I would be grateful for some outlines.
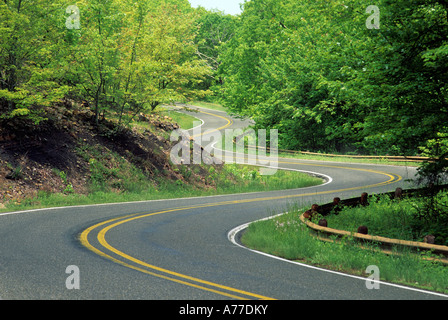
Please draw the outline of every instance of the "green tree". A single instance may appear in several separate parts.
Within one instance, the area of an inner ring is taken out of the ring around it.
[[[204,96],[209,93],[204,90],[197,89],[195,85],[202,82],[210,72],[210,68],[195,55],[197,47],[194,43],[194,36],[195,20],[194,12],[180,6],[167,3],[156,6],[148,1],[145,8],[140,6],[145,5],[144,1],[139,3],[138,14],[130,15],[130,19],[135,19],[135,23],[129,22],[127,26],[133,26],[126,30],[133,40],[127,48],[127,55],[122,68],[127,72],[126,92],[133,103],[139,105],[141,109],[152,110],[160,104],[186,100]]]
[[[195,13],[187,0],[129,1],[107,0],[79,1],[70,3],[63,1],[48,3],[41,0],[10,0],[0,2],[0,107],[2,119],[17,116],[30,118],[37,122],[45,118],[44,109],[68,94],[90,102],[96,121],[107,112],[117,112],[121,115],[129,111],[134,113],[151,111],[159,104],[202,97],[210,92],[199,85],[212,71],[197,55],[197,46],[194,42],[196,30]],[[79,10],[80,16],[73,20],[72,10]]]
[[[343,46],[350,43],[347,39],[356,27],[347,25],[353,21],[354,11],[340,1],[300,1],[282,1],[261,0],[245,3],[242,22],[226,53],[221,71],[225,78],[224,91],[224,101],[233,111],[252,117],[260,127],[279,129],[282,148],[324,150],[337,149],[342,139],[349,142],[348,125],[340,129],[344,113],[346,118],[357,113],[337,91],[346,77],[343,72],[347,64],[354,64],[358,57],[354,57],[347,61],[348,53],[344,52]]]
[[[59,3],[50,3],[39,0],[26,1],[18,0],[0,2],[0,109],[2,118],[8,118],[18,116],[26,117],[38,122],[45,118],[41,108],[57,101],[66,94],[68,87],[60,83],[63,75],[60,71],[60,62],[63,58],[61,48],[64,29],[64,14],[65,7]]]
[[[194,35],[194,15],[190,7],[185,5],[185,1],[179,1],[175,4],[162,1],[157,2],[145,0],[139,2],[110,0],[106,1],[81,2],[82,22],[79,41],[72,48],[72,62],[70,79],[76,79],[78,92],[92,102],[97,122],[100,114],[109,111],[119,112],[120,122],[125,111],[135,115],[140,112],[150,112],[160,104],[189,99],[209,93],[195,88],[194,84],[201,82],[211,70],[195,56],[196,48],[193,41]]]
[[[370,61],[368,72],[359,75],[352,85],[357,85],[359,92],[365,96],[364,103],[370,110],[361,128],[364,138],[361,142],[369,149],[379,149],[381,153],[411,154],[419,152],[419,147],[424,146],[428,140],[437,138],[439,132],[446,132],[444,117],[446,113],[446,67],[443,63],[447,58],[440,55],[446,45],[447,34],[446,7],[439,1],[384,1],[381,5],[381,28],[369,34],[371,40],[370,51],[364,50]]]
[[[216,85],[222,85],[222,80],[217,73],[218,70],[221,63],[220,58],[225,46],[234,35],[239,20],[239,16],[224,14],[224,12],[215,10],[209,11],[201,7],[200,6],[197,10],[198,15],[197,22],[199,29],[196,35],[195,42],[198,45],[197,54],[209,67],[213,72],[203,84],[204,88],[212,88]]]
[[[118,49],[124,14],[119,9],[118,2],[111,0],[94,0],[92,1],[80,2],[78,6],[81,13],[81,28],[79,32],[79,40],[75,44],[71,46],[71,64],[69,68],[71,73],[68,77],[75,80],[75,86],[83,97],[92,102],[97,124],[100,114],[105,112],[113,102],[114,90],[119,69],[120,53]]]
[[[260,127],[279,129],[281,147],[327,151],[353,151],[381,154],[413,154],[430,139],[445,130],[446,99],[447,7],[445,1],[422,0],[406,1],[379,1],[377,5],[380,10],[381,23],[379,28],[367,28],[366,23],[371,13],[365,11],[371,3],[363,0],[331,1],[254,0],[245,3],[240,25],[228,46],[220,71],[225,80],[223,94],[224,103],[233,111],[252,117]]]

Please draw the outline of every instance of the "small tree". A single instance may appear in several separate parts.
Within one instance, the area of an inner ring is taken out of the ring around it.
[[[417,176],[418,174],[417,182],[421,185],[428,186],[427,191],[422,193],[421,201],[421,205],[417,205],[417,217],[422,224],[420,228],[426,232],[434,235],[440,240],[445,238],[446,234],[448,211],[448,205],[446,196],[438,191],[437,186],[446,183],[447,179],[448,165],[448,134],[444,133],[438,133],[436,138],[427,141],[426,146],[420,148],[422,154],[429,157],[418,169]]]
[[[425,147],[420,147],[423,156],[427,156],[428,160],[423,163],[418,169],[418,177],[417,181],[420,185],[424,185],[430,187],[436,186],[444,183],[447,181],[448,163],[448,134],[444,133],[437,133],[436,138],[428,140]]]

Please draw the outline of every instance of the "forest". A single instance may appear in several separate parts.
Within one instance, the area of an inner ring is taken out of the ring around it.
[[[45,107],[68,98],[84,102],[95,114],[96,120],[112,112],[122,119],[142,112],[149,113],[158,105],[195,99],[220,102],[232,113],[254,119],[257,128],[278,129],[280,136],[280,147],[284,149],[352,154],[391,155],[424,155],[436,158],[445,158],[448,143],[447,137],[448,0],[377,0],[374,4],[365,0],[253,0],[242,3],[242,15],[234,16],[201,8],[192,8],[187,0],[88,0],[77,1],[5,0],[0,3],[0,101],[1,119],[26,118],[37,124],[46,119]]]
[[[353,0],[333,1],[273,1],[265,0],[246,3],[236,34],[228,44],[220,71],[227,78],[220,92],[228,107],[236,112],[253,116],[258,126],[278,128],[284,148],[315,151],[350,152],[373,154],[409,155],[434,151],[434,144],[445,146],[447,106],[447,19],[448,1],[421,0],[403,1],[376,0],[378,27],[368,27],[374,13],[367,10],[372,3],[368,1]]]

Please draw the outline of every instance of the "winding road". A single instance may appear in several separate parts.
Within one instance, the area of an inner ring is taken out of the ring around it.
[[[379,290],[367,289],[365,279],[287,261],[246,249],[237,242],[239,227],[250,222],[287,211],[291,204],[305,205],[329,202],[336,196],[343,197],[359,196],[364,191],[370,193],[395,190],[397,186],[406,187],[406,179],[414,177],[415,168],[284,159],[278,159],[281,168],[314,172],[326,177],[326,183],[320,186],[284,191],[227,195],[220,196],[46,209],[0,214],[0,299],[87,300],[203,300],[254,299],[305,300],[349,300],[446,299],[448,296],[435,293],[382,282]],[[191,113],[203,121],[202,130],[233,128],[244,128],[248,123],[218,111],[200,109],[198,113]],[[76,274],[80,288],[67,289],[67,280]],[[68,266],[76,266],[77,272],[71,272]]]

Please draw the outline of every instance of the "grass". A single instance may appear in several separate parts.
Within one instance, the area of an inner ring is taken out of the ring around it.
[[[439,208],[440,214],[429,217],[430,208],[429,210],[425,203],[431,199],[419,197],[391,201],[388,197],[381,196],[377,196],[368,207],[361,207],[347,208],[337,215],[331,214],[325,217],[328,223],[329,227],[337,229],[356,232],[357,228],[362,225],[368,226],[369,234],[383,237],[413,241],[422,241],[426,235],[431,234],[436,237],[436,244],[443,245],[448,245],[448,226],[446,208]],[[435,199],[439,206],[445,206],[448,202],[448,194],[445,192],[440,192]]]
[[[416,167],[420,165],[420,162],[410,161],[397,161],[391,160],[384,158],[375,159],[350,157],[346,156],[340,157],[329,156],[324,154],[320,155],[311,155],[299,152],[284,152],[280,149],[277,154],[279,158],[284,158],[306,160],[324,161],[331,162],[352,163],[369,164],[386,165],[401,166]],[[259,155],[259,150],[262,151],[262,155],[269,157],[270,155],[269,151],[267,152],[263,149],[259,148],[255,145],[251,145],[249,148],[247,141],[245,141],[244,150],[244,154]],[[225,139],[224,135],[219,143],[218,141],[217,147],[223,150],[232,151],[236,151],[237,147],[235,143],[234,143],[229,146],[227,145]]]
[[[403,166],[416,167],[420,165],[420,162],[408,161],[398,161],[390,160],[385,158],[377,159],[367,159],[351,157],[338,157],[328,156],[324,154],[320,155],[312,155],[304,154],[299,152],[295,153],[288,153],[279,151],[279,157],[288,158],[301,159],[305,160],[328,161],[336,162],[357,163],[371,164],[386,165]]]
[[[322,183],[322,179],[316,178],[303,173],[292,171],[282,170],[278,170],[276,174],[272,175],[261,175],[259,167],[247,165],[228,164],[223,168],[225,168],[224,172],[219,173],[215,171],[211,173],[210,178],[217,182],[217,190],[221,193],[237,193],[282,190],[308,187],[318,185]],[[229,179],[229,175],[235,178],[233,179]]]
[[[166,109],[157,109],[157,114],[158,114],[162,117],[166,116],[172,119],[172,121],[178,124],[182,129],[187,130],[192,129],[194,126],[194,122],[200,121],[198,119],[192,116],[172,110]]]
[[[192,101],[194,102],[189,102],[188,105],[196,106],[204,108],[209,109],[226,112],[227,110],[227,109],[218,103],[207,102],[201,101]]]
[[[412,205],[408,199],[404,201],[391,201],[381,196],[376,203],[372,203],[368,208],[364,207],[357,207],[344,210],[340,215],[336,215],[332,214],[325,217],[330,226],[336,229],[356,232],[357,228],[362,225],[368,226],[369,234],[386,237],[414,241],[423,241],[424,234],[414,232],[412,227],[416,209]]]
[[[106,158],[94,157],[96,150],[82,150],[89,157],[90,171],[90,191],[87,195],[77,194],[73,192],[59,193],[53,193],[39,192],[37,197],[23,200],[20,204],[9,203],[6,208],[0,210],[2,212],[64,206],[85,205],[105,203],[112,203],[193,197],[252,192],[280,190],[286,189],[307,187],[321,184],[322,180],[299,172],[289,171],[278,171],[276,175],[268,176],[260,175],[260,168],[251,166],[234,164],[224,165],[221,170],[211,166],[177,166],[177,170],[186,180],[170,181],[155,177],[152,181],[133,165],[113,153]],[[188,183],[203,176],[206,183],[215,187],[203,188],[197,188]],[[194,175],[197,170],[207,170],[206,175]]]
[[[332,242],[322,241],[313,236],[309,230],[299,219],[299,213],[304,211],[294,208],[286,214],[266,221],[252,223],[242,237],[243,244],[250,248],[292,260],[360,276],[368,276],[365,269],[372,264],[379,268],[381,280],[395,283],[408,285],[439,292],[448,293],[448,266],[442,263],[423,259],[425,257],[432,257],[431,253],[416,254],[402,249],[394,249],[396,254],[389,255],[381,252],[377,246],[372,244],[365,249],[360,248],[352,238],[348,237],[339,242]],[[407,232],[406,220],[400,220],[403,215],[409,216],[405,211],[398,212],[402,209],[397,209],[396,216],[389,214],[390,218],[377,223],[385,229],[390,225],[391,232],[398,233]],[[329,227],[334,228],[342,227],[336,224],[335,219],[344,220],[350,231],[353,227],[366,222],[354,212],[347,217],[342,211],[338,217],[327,219]],[[363,217],[372,216],[370,221],[375,220],[376,213],[371,213],[371,208],[365,209]],[[403,224],[403,231],[395,230],[396,225]],[[373,224],[369,224],[369,235],[370,227],[374,230]],[[355,223],[352,219],[359,219]],[[386,213],[392,213],[389,209]],[[384,206],[384,202],[379,205]]]

